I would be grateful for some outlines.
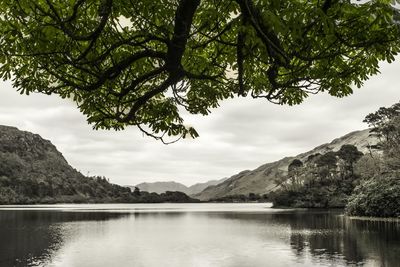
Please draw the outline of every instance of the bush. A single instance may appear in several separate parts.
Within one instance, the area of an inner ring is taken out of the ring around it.
[[[350,198],[346,210],[347,214],[355,216],[389,217],[400,217],[400,173],[392,174],[386,177],[376,178],[364,181],[358,186],[356,188],[353,194]]]

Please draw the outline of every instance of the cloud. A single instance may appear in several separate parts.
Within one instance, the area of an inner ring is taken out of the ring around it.
[[[74,103],[56,96],[33,94],[29,96],[19,95],[11,86],[9,82],[2,82],[0,92],[0,124],[10,125],[39,134],[44,138],[51,140],[75,168],[86,174],[107,176],[113,182],[124,185],[135,184],[145,181],[174,180],[188,185],[198,182],[227,177],[246,169],[253,169],[262,164],[300,153],[352,131],[368,127],[361,122],[366,115],[382,106],[388,106],[400,100],[400,92],[397,85],[397,77],[400,72],[400,61],[392,64],[382,64],[381,74],[370,79],[362,89],[355,89],[353,96],[339,99],[323,94],[312,96],[299,106],[292,107],[275,105],[260,99],[239,98],[226,100],[208,116],[196,116],[185,114],[186,123],[196,128],[201,137],[194,140],[183,140],[175,144],[166,146],[157,141],[143,136],[135,127],[130,127],[124,131],[94,131],[86,122],[86,118],[79,112]]]

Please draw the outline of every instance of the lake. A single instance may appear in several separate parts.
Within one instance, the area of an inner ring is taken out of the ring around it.
[[[344,216],[340,210],[290,210],[272,209],[268,203],[255,204],[111,204],[0,206],[0,266],[63,266],[67,267],[132,266],[137,267],[166,266],[202,266],[242,267],[273,266],[400,266],[400,221],[371,221],[350,219]]]

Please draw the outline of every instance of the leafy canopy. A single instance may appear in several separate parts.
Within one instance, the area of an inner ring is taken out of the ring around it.
[[[391,62],[399,51],[399,12],[386,0],[364,1],[360,4],[344,0],[151,0],[0,0],[0,78],[13,80],[13,85],[22,93],[40,92],[73,99],[95,128],[122,129],[128,125],[135,125],[148,134],[156,138],[161,138],[165,135],[181,137],[198,135],[194,129],[184,125],[180,109],[184,108],[191,113],[207,115],[222,100],[236,95],[243,96],[261,97],[275,103],[292,105],[301,103],[309,94],[325,91],[334,96],[341,97],[352,93],[351,85],[360,87],[369,76],[378,73],[378,62],[383,60]]]

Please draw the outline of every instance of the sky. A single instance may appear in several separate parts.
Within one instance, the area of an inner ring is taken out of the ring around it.
[[[361,121],[365,116],[383,106],[390,106],[400,100],[399,80],[400,72],[400,57],[392,64],[382,63],[381,74],[374,76],[360,89],[355,88],[353,95],[343,98],[337,98],[324,94],[312,95],[299,106],[281,106],[270,103],[263,99],[237,98],[224,101],[218,109],[214,109],[210,116],[185,116],[186,123],[196,128],[200,135],[197,139],[182,140],[174,144],[167,145],[145,136],[133,126],[123,131],[94,130],[87,124],[85,116],[80,113],[72,101],[59,98],[55,95],[50,96],[39,94],[21,95],[12,87],[10,82],[0,82],[0,124],[18,127],[19,129],[39,134],[53,143],[72,166],[86,175],[99,175],[108,177],[111,182],[123,185],[133,185],[143,182],[166,181],[176,181],[187,185],[231,176],[246,169],[254,169],[263,164],[280,159],[286,156],[294,156],[353,131],[364,129],[368,126]]]

